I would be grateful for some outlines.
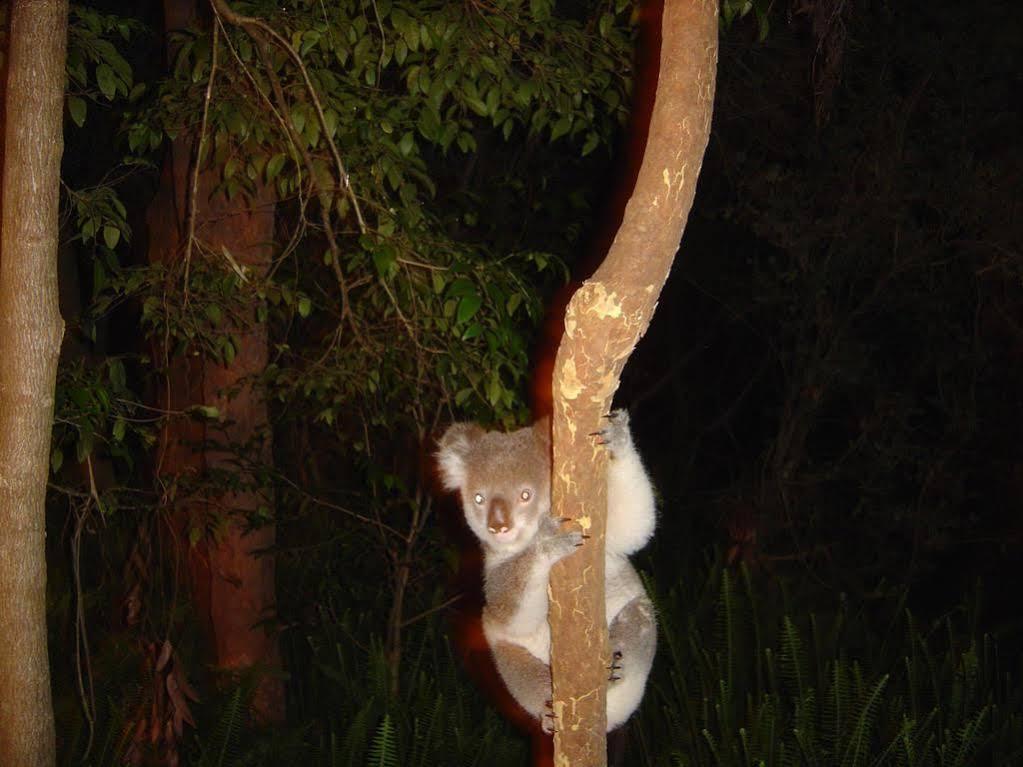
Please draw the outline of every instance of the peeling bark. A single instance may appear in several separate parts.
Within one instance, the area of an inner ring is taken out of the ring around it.
[[[604,597],[604,540],[606,516],[606,454],[589,435],[601,429],[601,417],[608,413],[626,361],[647,328],[676,253],[692,203],[710,127],[717,60],[717,3],[712,0],[666,0],[662,19],[660,68],[647,142],[638,176],[617,234],[604,262],[573,296],[566,310],[564,335],[556,357],[553,379],[553,516],[572,519],[591,538],[580,551],[555,567],[550,582],[550,618],[552,638],[553,703],[558,722],[554,762],[557,767],[592,767],[606,765],[606,683],[610,664]]]
[[[57,260],[60,166],[63,149],[62,122],[68,10],[67,0],[17,0],[11,5],[3,176],[2,238],[0,264],[0,764],[33,767],[55,763],[55,739],[47,649],[46,606],[45,505],[57,367],[64,327],[58,306]]]

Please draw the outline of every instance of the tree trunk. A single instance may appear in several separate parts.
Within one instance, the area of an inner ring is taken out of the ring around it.
[[[553,702],[557,720],[554,763],[557,767],[606,765],[606,685],[609,661],[604,594],[604,540],[606,516],[606,454],[589,435],[601,429],[601,417],[609,412],[624,364],[647,327],[676,252],[694,198],[696,182],[709,134],[717,59],[717,3],[713,0],[665,0],[661,31],[660,65],[647,143],[635,186],[616,236],[604,262],[571,298],[566,311],[564,336],[556,358],[553,379],[553,516],[574,519],[591,538],[579,552],[558,564],[552,573],[550,610]]]
[[[210,640],[216,665],[227,670],[259,669],[272,672],[260,677],[252,709],[263,722],[281,721],[284,716],[284,684],[275,672],[282,666],[276,634],[260,624],[273,618],[275,607],[275,561],[272,553],[259,554],[275,545],[275,528],[271,523],[249,530],[244,518],[272,505],[272,500],[257,490],[227,491],[214,500],[215,508],[183,508],[178,518],[183,528],[212,514],[228,520],[217,540],[204,540],[178,554],[187,563],[192,599]],[[221,470],[239,474],[239,486],[255,485],[255,478],[239,466],[227,445],[260,445],[252,459],[268,465],[272,459],[267,404],[251,380],[262,373],[268,361],[268,327],[253,317],[247,325],[230,328],[239,345],[230,365],[192,354],[169,359],[161,400],[168,410],[179,411],[198,404],[217,407],[225,426],[218,427],[183,418],[170,419],[161,433],[159,471],[163,478]],[[275,211],[272,193],[266,190],[253,200],[240,195],[232,200],[211,193],[218,180],[215,169],[199,172],[196,194],[195,236],[206,246],[201,250],[218,254],[224,248],[257,279],[266,274],[271,262]],[[151,262],[179,263],[187,247],[187,210],[196,135],[178,137],[165,159],[160,188],[147,214]],[[180,28],[197,17],[194,0],[164,0],[166,29]],[[177,537],[181,546],[188,546],[188,534]],[[207,257],[195,247],[191,258]]]
[[[62,127],[68,8],[67,0],[17,0],[11,5],[3,176],[2,239],[0,243],[0,617],[0,764],[30,766],[55,764],[55,742],[47,649],[46,608],[45,510],[56,373],[64,326],[58,308],[57,263],[60,166],[63,148]]]

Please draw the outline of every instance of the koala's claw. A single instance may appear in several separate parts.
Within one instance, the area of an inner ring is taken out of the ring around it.
[[[556,715],[553,710],[553,701],[547,700],[545,703],[545,708],[548,709],[541,718],[541,729],[547,734],[553,734],[558,731],[556,727],[557,722]]]
[[[583,545],[585,536],[577,530],[570,530],[560,532],[544,543],[545,549],[554,557],[551,561],[557,561],[570,554],[577,548]]]
[[[589,435],[597,438],[598,444],[605,445],[611,445],[620,444],[629,438],[630,433],[629,428],[629,415],[626,409],[617,409],[604,416],[609,422],[605,427]]]
[[[612,662],[608,669],[610,673],[608,681],[613,683],[620,680],[622,678],[616,672],[620,671],[622,667],[619,663],[623,656],[622,651],[615,651],[612,656]]]

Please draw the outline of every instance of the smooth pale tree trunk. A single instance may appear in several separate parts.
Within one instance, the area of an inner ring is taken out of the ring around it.
[[[45,506],[57,365],[64,326],[58,309],[57,262],[60,166],[63,147],[62,126],[68,7],[67,0],[15,0],[9,7],[10,16],[3,176],[2,235],[0,242],[0,764],[27,767],[55,764],[55,741],[47,650],[46,607]]]
[[[255,668],[264,672],[257,685],[252,710],[261,721],[274,722],[284,718],[284,692],[277,636],[263,625],[275,615],[275,559],[271,550],[275,542],[275,528],[271,523],[249,531],[243,518],[272,505],[272,499],[252,490],[225,491],[207,508],[182,508],[178,518],[184,529],[212,513],[227,520],[217,541],[204,540],[190,547],[186,528],[176,542],[189,550],[178,552],[186,567],[193,601],[211,643],[215,665],[224,670],[244,671]],[[254,306],[249,324],[229,328],[239,345],[230,363],[190,354],[170,359],[161,403],[173,412],[197,405],[216,406],[227,427],[179,418],[169,420],[160,434],[159,472],[165,481],[177,476],[218,470],[242,472],[230,451],[217,449],[216,444],[260,445],[259,454],[251,457],[268,465],[272,459],[267,403],[251,380],[264,372],[268,358],[268,334],[265,322],[256,321]],[[193,246],[191,258],[223,258],[223,248],[256,279],[265,274],[271,263],[275,207],[272,193],[264,189],[254,200],[240,195],[231,200],[213,192],[219,179],[213,171],[204,170],[197,178],[195,235],[204,247]],[[174,264],[185,254],[195,135],[188,134],[175,140],[165,160],[160,188],[147,214],[150,261]],[[194,0],[164,0],[165,24],[168,30],[179,29],[196,20],[199,10]],[[242,487],[254,479],[242,476]]]
[[[604,601],[604,541],[606,517],[606,453],[589,434],[601,429],[601,417],[609,412],[624,364],[648,326],[675,255],[694,198],[696,182],[710,130],[717,61],[718,8],[716,0],[665,0],[661,31],[660,65],[648,137],[638,176],[615,239],[601,267],[575,292],[566,310],[564,335],[557,353],[553,377],[553,516],[573,519],[592,537],[578,552],[557,565],[551,575],[550,619],[552,636],[553,705],[557,718],[554,761],[556,767],[596,767],[606,764],[606,685],[610,663]]]

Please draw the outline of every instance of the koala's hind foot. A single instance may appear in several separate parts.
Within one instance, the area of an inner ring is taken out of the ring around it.
[[[609,628],[609,637],[613,660],[607,695],[608,731],[622,725],[638,706],[643,694],[656,649],[656,627],[652,604],[646,596],[640,596],[631,601],[616,615]]]
[[[619,681],[622,678],[617,674],[622,668],[620,662],[623,657],[623,653],[617,650],[612,653],[612,661],[608,668],[609,675],[608,680],[609,684]]]
[[[545,702],[546,711],[541,718],[541,728],[545,734],[552,735],[558,731],[558,727],[557,716],[554,710],[552,699]]]

